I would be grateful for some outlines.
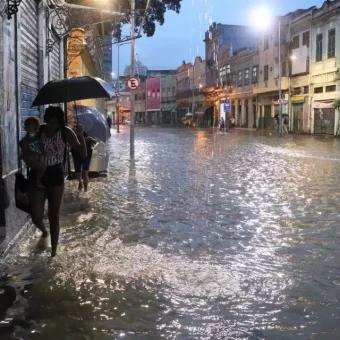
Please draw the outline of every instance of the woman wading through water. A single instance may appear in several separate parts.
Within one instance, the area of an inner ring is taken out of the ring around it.
[[[52,257],[56,256],[60,229],[59,222],[60,209],[64,191],[65,166],[67,151],[67,144],[69,144],[72,151],[76,152],[80,158],[85,159],[87,155],[87,150],[84,135],[83,127],[78,125],[74,131],[67,127],[65,123],[64,112],[60,107],[51,107],[45,110],[44,120],[45,124],[40,126],[39,137],[41,144],[42,157],[38,161],[27,148],[23,147],[23,158],[30,169],[28,173],[29,191],[29,197],[31,204],[31,216],[33,222],[42,233],[42,237],[39,243],[46,248],[48,233],[43,221],[45,201],[48,200],[48,217],[50,226],[51,246],[51,253]],[[44,170],[41,180],[42,187],[36,187],[36,177],[40,170]]]

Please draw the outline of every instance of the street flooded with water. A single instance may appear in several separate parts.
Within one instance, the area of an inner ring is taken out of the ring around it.
[[[129,134],[126,128],[120,135],[114,134],[109,143],[111,154],[108,177],[92,181],[89,203],[76,197],[75,183],[67,183],[74,188],[66,194],[62,217],[61,242],[58,257],[51,261],[49,253],[35,254],[33,249],[38,235],[31,236],[20,248],[19,253],[8,257],[9,278],[1,288],[2,295],[6,294],[7,308],[1,308],[0,339],[50,340],[117,339],[340,339],[340,179],[340,139],[298,136],[279,137],[232,133],[225,135],[190,129],[136,129],[136,153],[134,161],[129,158]]]

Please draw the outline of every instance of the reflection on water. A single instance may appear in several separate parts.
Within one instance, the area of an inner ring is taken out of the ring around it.
[[[111,158],[108,178],[93,181],[90,200],[76,198],[73,188],[65,199],[62,216],[61,246],[58,257],[52,262],[47,254],[34,254],[34,235],[21,247],[20,253],[9,258],[10,273],[0,287],[0,339],[7,339],[174,339],[338,339],[340,335],[339,317],[340,313],[340,250],[339,225],[340,183],[338,179],[340,153],[339,140],[302,137],[276,138],[232,134],[222,135],[184,129],[137,129],[136,158],[129,160],[128,132],[113,136],[110,142]]]

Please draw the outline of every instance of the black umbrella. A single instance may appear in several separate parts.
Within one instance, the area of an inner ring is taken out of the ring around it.
[[[49,82],[42,87],[35,99],[32,105],[32,107],[43,105],[64,103],[74,101],[85,99],[100,98],[111,98],[116,95],[118,95],[111,85],[99,78],[88,76],[78,77],[59,80],[54,80]]]

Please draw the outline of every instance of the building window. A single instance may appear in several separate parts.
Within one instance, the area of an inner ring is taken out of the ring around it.
[[[176,88],[174,87],[172,87],[172,93],[174,97],[176,93]]]
[[[231,70],[231,68],[230,64],[228,65],[227,66],[227,74],[230,74]]]
[[[334,58],[335,56],[335,43],[336,33],[335,29],[332,29],[328,31],[328,58]]]
[[[303,88],[303,92],[304,94],[308,94],[309,92],[309,86],[304,86]]]
[[[264,67],[264,81],[268,81],[269,77],[269,66],[267,65],[265,66]]]
[[[310,33],[309,31],[305,32],[304,31],[302,38],[302,45],[305,46],[309,47]]]
[[[317,87],[315,88],[314,89],[314,93],[323,93],[323,87]]]
[[[300,44],[299,37],[300,39],[299,35],[295,36],[294,35],[292,42],[292,49],[298,49]]]
[[[301,88],[299,87],[295,87],[293,90],[293,94],[296,95],[302,94],[301,93]]]
[[[323,38],[323,34],[318,34],[316,37],[316,62],[321,61],[322,61],[322,56],[323,50],[322,52]]]
[[[143,100],[146,100],[146,95],[147,94],[143,93]]]
[[[152,90],[152,98],[155,98],[156,97],[155,90]]]
[[[148,97],[152,96],[151,95],[151,91],[149,89],[148,91]]]
[[[138,101],[138,94],[135,94],[135,101]]]
[[[306,58],[306,72],[309,72],[310,64],[310,59],[308,55]]]
[[[329,85],[331,86],[326,86],[326,92],[335,92],[336,90],[336,85]]]
[[[253,66],[252,71],[252,83],[254,84],[258,82],[258,66]]]
[[[264,50],[268,50],[269,46],[269,42],[268,35],[265,35],[263,39],[264,46]]]
[[[244,71],[244,85],[249,85],[249,68],[245,68]]]
[[[239,70],[238,73],[238,84],[236,85],[241,86],[242,86],[242,70]]]
[[[160,91],[161,90],[157,89],[157,98],[160,98]]]
[[[232,85],[236,85],[236,74],[234,71],[231,76],[231,83]]]

